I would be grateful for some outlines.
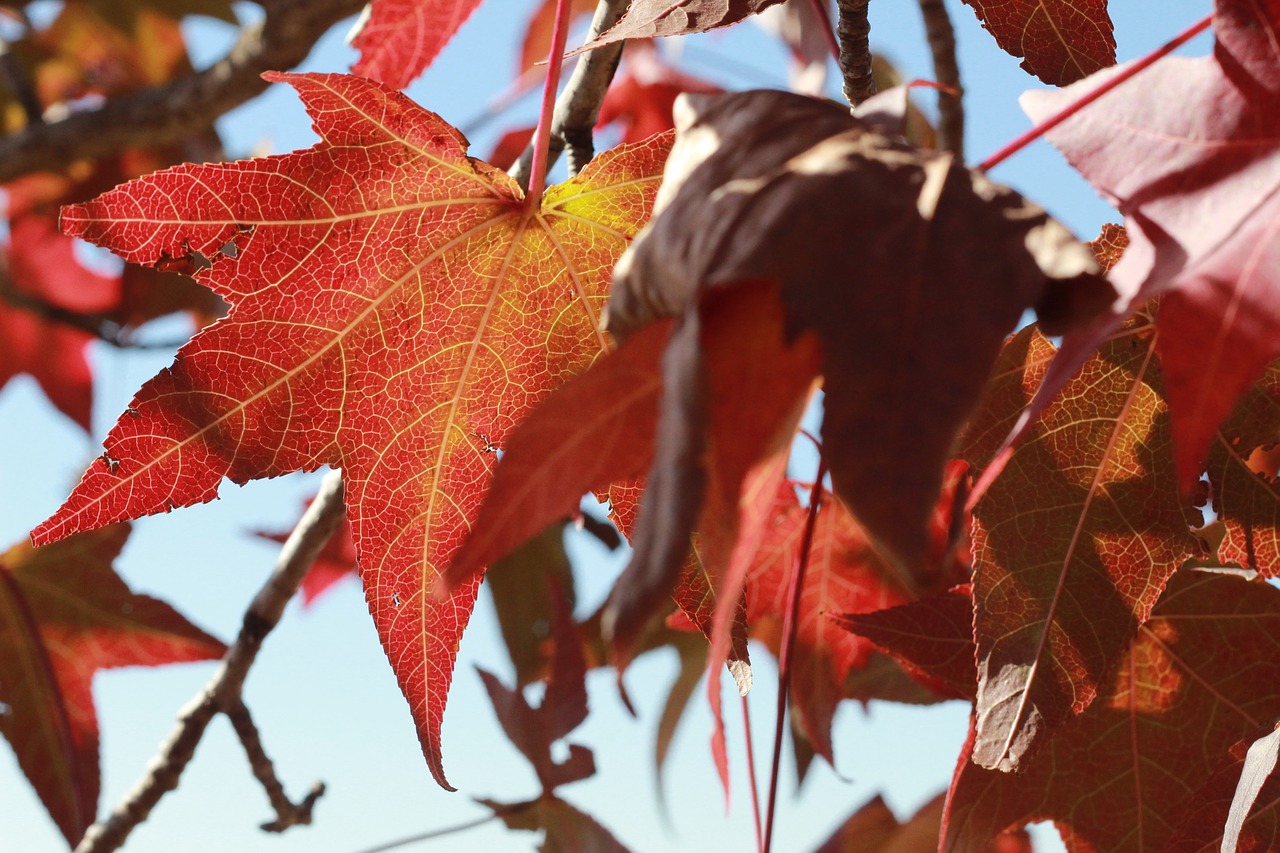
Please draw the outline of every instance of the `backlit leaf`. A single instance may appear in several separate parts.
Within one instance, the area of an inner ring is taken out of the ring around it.
[[[232,164],[184,166],[143,178],[63,213],[65,227],[136,262],[153,265],[167,258],[205,257],[209,264],[195,276],[232,304],[231,313],[182,348],[174,365],[146,384],[106,440],[107,453],[87,473],[62,509],[33,534],[42,542],[111,522],[211,500],[224,476],[238,482],[329,465],[341,467],[368,606],[412,711],[431,771],[444,786],[439,727],[460,636],[475,601],[478,579],[439,599],[433,586],[474,519],[496,453],[535,400],[600,354],[607,344],[598,322],[609,268],[647,214],[667,146],[664,139],[608,151],[571,182],[547,190],[539,210],[527,211],[520,189],[505,173],[465,157],[465,139],[442,120],[376,82],[340,75],[275,75],[298,88],[323,140],[307,151]]]
[[[973,759],[984,767],[1017,768],[1038,739],[1091,704],[1175,569],[1198,552],[1174,479],[1172,440],[1155,353],[1157,334],[1148,319],[1138,319],[1099,350],[1045,412],[973,511],[975,630],[978,641],[977,739]],[[1056,350],[1033,326],[1011,339],[1000,356],[984,404],[966,436],[965,453],[976,469],[986,464],[1038,387]]]
[[[984,769],[963,757],[949,797],[944,851],[975,851],[1006,827],[1032,820],[1054,820],[1071,853],[1160,853],[1187,812],[1184,804],[1208,778],[1231,746],[1280,714],[1280,696],[1272,687],[1280,675],[1280,592],[1269,585],[1220,574],[1191,571],[1174,576],[1150,620],[1139,629],[1133,642],[1089,709],[1067,722],[1017,774]]]

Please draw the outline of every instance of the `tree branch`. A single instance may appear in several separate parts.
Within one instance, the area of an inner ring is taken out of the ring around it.
[[[0,265],[0,301],[14,308],[34,314],[47,321],[60,324],[81,331],[118,349],[127,350],[173,350],[185,344],[190,339],[139,342],[133,339],[131,328],[122,325],[106,314],[86,313],[74,311],[22,292],[15,286],[4,268]]]
[[[843,90],[846,98],[851,105],[855,106],[875,94],[876,89],[873,77],[869,39],[870,27],[867,14],[869,0],[838,0],[838,22],[837,33],[840,45],[839,62],[843,77]]]
[[[962,163],[964,158],[964,139],[965,117],[962,98],[963,90],[956,54],[955,33],[943,0],[919,0],[928,42],[932,55],[936,82],[953,89],[955,94],[941,90],[937,96],[940,116],[939,141],[943,149],[954,153]]]
[[[576,65],[555,105],[547,161],[549,169],[568,146],[568,164],[570,175],[577,174],[594,155],[593,130],[598,118],[600,107],[621,57],[623,42],[616,42],[586,53]],[[628,5],[628,0],[600,0],[591,24],[587,40],[592,40],[615,24]],[[534,148],[530,144],[509,172],[523,188],[528,186]]]
[[[262,785],[276,814],[276,819],[261,825],[263,831],[279,833],[295,825],[309,825],[312,821],[312,812],[315,802],[326,791],[323,782],[316,782],[302,801],[296,805],[288,798],[275,772],[274,766],[264,749],[258,729],[253,721],[248,708],[241,699],[236,699],[224,710],[245,750],[254,774]]]
[[[261,0],[266,14],[262,22],[244,27],[236,43],[222,60],[205,70],[169,84],[110,99],[97,108],[75,112],[57,121],[35,124],[0,141],[0,184],[36,171],[60,171],[77,159],[103,156],[135,145],[148,147],[175,141],[211,126],[219,116],[264,91],[268,85],[260,76],[264,71],[294,68],[307,56],[317,39],[337,22],[360,11],[366,0]]]
[[[335,471],[326,476],[317,495],[282,548],[273,573],[246,610],[238,637],[224,656],[221,666],[203,690],[180,712],[177,725],[148,766],[146,774],[117,806],[108,819],[92,825],[76,848],[74,853],[109,853],[118,849],[164,795],[175,789],[210,721],[218,711],[230,711],[240,704],[244,681],[266,635],[274,628],[290,598],[343,517],[341,472]]]

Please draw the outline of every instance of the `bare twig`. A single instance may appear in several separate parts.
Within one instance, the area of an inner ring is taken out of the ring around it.
[[[265,71],[293,68],[306,57],[316,40],[336,23],[362,9],[366,0],[262,0],[267,15],[261,23],[246,26],[226,57],[207,69],[175,82],[107,100],[97,108],[75,112],[60,120],[32,126],[0,141],[0,184],[35,171],[60,171],[76,159],[106,155],[135,145],[150,146],[174,141],[210,126],[219,116],[264,91],[268,84],[259,76]]]
[[[964,156],[964,137],[965,117],[962,98],[963,90],[956,54],[955,33],[943,0],[919,0],[928,42],[932,53],[935,81],[953,90],[954,94],[941,90],[938,95],[938,104],[940,117],[939,140],[942,149],[953,152],[962,163]]]
[[[164,795],[175,788],[214,714],[240,704],[244,681],[266,635],[274,628],[290,598],[343,517],[341,472],[334,471],[325,478],[317,495],[282,548],[273,573],[254,598],[244,616],[240,631],[211,681],[179,714],[178,723],[149,765],[144,776],[116,807],[108,819],[89,828],[74,853],[109,853],[118,849]]]
[[[288,798],[275,772],[274,766],[264,749],[259,732],[246,705],[238,697],[225,708],[225,712],[245,750],[254,774],[262,785],[276,814],[276,819],[260,825],[264,831],[278,833],[297,825],[309,825],[312,821],[312,813],[315,802],[326,791],[323,782],[316,782],[302,801],[296,805]]]
[[[171,350],[182,346],[189,338],[158,341],[135,341],[130,327],[124,326],[105,314],[76,312],[22,292],[15,287],[4,269],[0,267],[0,301],[12,307],[35,314],[43,319],[80,330],[116,348],[124,350]]]
[[[843,91],[848,102],[855,106],[875,94],[876,89],[873,77],[869,39],[870,27],[867,14],[869,0],[838,0],[838,24],[837,33],[840,45],[839,60],[843,78]]]
[[[546,162],[549,169],[568,146],[568,170],[571,175],[577,174],[593,156],[594,148],[592,133],[598,118],[600,107],[620,59],[623,43],[619,42],[604,46],[584,55],[575,67],[556,103],[551,128],[550,143]],[[600,0],[591,24],[587,40],[592,40],[615,24],[628,5],[628,0]],[[534,150],[530,145],[509,172],[523,187],[528,187]]]

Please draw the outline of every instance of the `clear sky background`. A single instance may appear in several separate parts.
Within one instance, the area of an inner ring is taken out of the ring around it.
[[[165,798],[124,848],[131,853],[300,853],[355,853],[376,844],[484,815],[471,796],[513,801],[537,795],[537,783],[530,767],[502,734],[473,668],[478,664],[510,680],[511,670],[485,593],[463,641],[444,727],[445,767],[460,793],[445,793],[433,783],[421,756],[411,718],[373,629],[357,581],[342,582],[308,611],[293,602],[250,673],[245,695],[286,789],[296,799],[318,778],[330,787],[315,809],[315,825],[269,836],[256,827],[273,816],[228,723],[216,718],[176,791]],[[625,715],[607,672],[589,676],[591,717],[570,739],[594,749],[599,775],[560,791],[636,851],[750,850],[754,847],[737,702],[726,702],[734,789],[728,814],[707,748],[711,725],[700,689],[675,741],[666,774],[668,816],[658,807],[652,754],[657,718],[675,670],[674,658],[655,653],[638,661],[626,677],[640,718]],[[245,606],[272,568],[277,548],[248,534],[253,529],[287,530],[318,483],[318,475],[297,475],[238,488],[227,483],[220,501],[140,521],[117,567],[133,589],[165,599],[198,624],[229,642],[234,637]],[[798,797],[791,759],[784,760],[775,851],[811,851],[855,808],[878,792],[903,820],[947,785],[965,732],[968,705],[952,702],[930,708],[845,703],[836,719],[837,768],[816,761]],[[0,550],[21,539],[60,504],[139,385],[170,362],[171,354],[95,347],[92,353],[97,379],[93,437],[87,437],[47,404],[33,381],[19,377],[0,392]],[[102,732],[103,793],[99,814],[106,813],[139,778],[182,707],[212,675],[213,663],[104,672],[94,682]],[[535,0],[487,0],[427,74],[407,90],[412,98],[459,126],[468,127],[513,79],[521,34]],[[959,32],[960,63],[967,91],[969,160],[975,163],[1030,125],[1015,103],[1020,92],[1038,85],[979,28],[971,11],[956,1],[947,4]],[[685,41],[680,57],[685,69],[734,89],[785,86],[787,55],[772,38],[750,23]],[[1043,142],[997,168],[993,176],[1039,201],[1086,240],[1117,215]],[[274,86],[268,93],[223,118],[218,125],[229,153],[236,157],[308,147],[316,139],[291,88]],[[37,853],[67,849],[6,747],[0,747],[0,852]],[[1210,11],[1211,0],[1168,0],[1159,4],[1113,3],[1120,60],[1138,58]],[[871,5],[873,48],[890,58],[908,78],[933,76],[916,4],[877,1]],[[624,558],[574,537],[580,614],[602,602]],[[497,823],[406,850],[528,851],[535,848],[536,835],[510,832]],[[754,653],[755,685],[751,702],[760,770],[767,770],[776,678],[767,652]],[[194,18],[186,30],[198,66],[219,58],[235,33],[229,25]],[[326,36],[303,69],[344,72],[355,56],[343,42],[345,25]],[[535,97],[472,135],[473,155],[484,156],[501,130],[534,121]],[[1037,829],[1039,850],[1061,849],[1051,828]],[[149,332],[162,339],[182,330],[180,322],[161,321]],[[1212,42],[1204,35],[1182,52],[1206,54]],[[257,6],[240,5],[242,20],[258,14]]]

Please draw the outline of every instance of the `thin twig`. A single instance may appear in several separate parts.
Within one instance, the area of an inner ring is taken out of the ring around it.
[[[224,710],[246,752],[252,771],[263,787],[276,814],[276,820],[261,824],[261,829],[268,832],[279,833],[295,825],[309,825],[312,821],[312,813],[315,802],[326,791],[323,782],[316,782],[301,802],[296,804],[289,799],[262,744],[260,734],[247,706],[237,696]]]
[[[799,605],[803,589],[818,514],[822,501],[823,488],[822,483],[826,473],[826,459],[820,455],[797,562],[787,589],[779,662],[776,716],[770,778],[766,812],[763,849],[764,853],[770,853],[776,804],[784,723],[788,700],[793,652],[798,621]]]
[[[848,102],[855,106],[875,94],[876,89],[872,73],[872,60],[869,45],[870,27],[868,17],[869,0],[838,0],[838,22],[837,33],[840,45],[839,61],[843,78],[843,91]]]
[[[604,46],[584,55],[575,67],[556,103],[551,127],[546,166],[550,169],[567,146],[569,174],[576,175],[594,154],[593,129],[598,119],[600,108],[621,56],[623,42],[618,42]],[[592,40],[615,24],[628,5],[628,0],[600,0],[586,40]],[[509,171],[520,185],[528,188],[534,149],[531,143]]]
[[[189,338],[154,341],[139,341],[134,338],[132,329],[117,322],[106,314],[76,312],[22,292],[16,288],[6,275],[5,270],[0,269],[0,301],[14,308],[32,313],[46,320],[79,330],[118,349],[125,350],[173,350],[185,344]]]
[[[942,90],[938,93],[939,122],[939,141],[942,149],[954,153],[959,161],[963,162],[965,117],[963,105],[963,88],[956,55],[955,33],[943,0],[918,0],[933,61],[935,82],[952,89],[954,93]]]
[[[60,171],[78,159],[103,156],[134,146],[149,147],[178,140],[212,125],[219,116],[264,91],[268,85],[260,76],[264,71],[294,68],[307,56],[317,39],[336,23],[360,11],[366,0],[261,0],[266,13],[262,22],[244,27],[229,54],[208,69],[168,84],[105,100],[101,106],[72,113],[60,120],[31,126],[0,141],[0,184],[36,171]]]
[[[115,808],[109,818],[92,826],[76,848],[74,853],[109,853],[120,848],[134,828],[145,819],[161,798],[177,787],[181,775],[215,714],[240,702],[244,681],[265,637],[278,622],[290,598],[343,517],[341,472],[335,471],[326,476],[317,495],[282,548],[273,573],[254,598],[246,612],[238,636],[225,655],[219,669],[202,691],[179,713],[178,723],[149,765],[144,776]]]

